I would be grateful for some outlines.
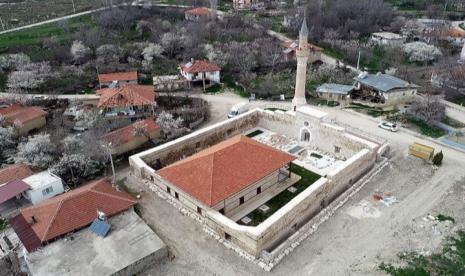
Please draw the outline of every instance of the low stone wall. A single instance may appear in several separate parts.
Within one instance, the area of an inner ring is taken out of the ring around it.
[[[112,276],[127,276],[136,275],[149,269],[157,265],[162,263],[167,260],[168,254],[168,249],[165,245],[165,247],[135,262],[121,270],[112,274]]]

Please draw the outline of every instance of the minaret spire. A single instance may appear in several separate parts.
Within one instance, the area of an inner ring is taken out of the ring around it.
[[[304,12],[304,16],[299,34],[299,47],[296,51],[297,65],[296,79],[295,94],[292,103],[293,110],[296,110],[297,107],[306,104],[305,91],[306,76],[307,62],[309,57],[308,40],[308,29],[306,21],[306,12]]]

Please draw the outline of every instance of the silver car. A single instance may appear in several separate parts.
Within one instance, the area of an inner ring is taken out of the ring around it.
[[[393,132],[397,132],[399,130],[399,126],[395,123],[387,122],[382,121],[384,122],[380,122],[378,125],[380,128],[388,130]]]

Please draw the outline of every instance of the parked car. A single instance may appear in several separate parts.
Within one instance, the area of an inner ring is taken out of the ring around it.
[[[384,122],[380,122],[378,125],[380,128],[388,130],[393,132],[397,132],[399,130],[399,126],[395,123],[387,122],[382,121]]]

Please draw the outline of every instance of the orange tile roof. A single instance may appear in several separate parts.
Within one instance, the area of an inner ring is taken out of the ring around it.
[[[36,106],[26,106],[26,107],[16,104],[15,105],[8,106],[10,107],[0,109],[0,114],[4,116],[8,122],[12,124],[16,121],[23,123],[23,124],[40,117],[44,117],[48,113],[41,108]]]
[[[30,167],[24,164],[14,164],[1,169],[0,170],[0,185],[14,180],[23,179],[34,174],[34,173],[30,168]]]
[[[157,125],[153,119],[144,119],[146,120],[138,121],[125,127],[117,129],[102,136],[102,139],[108,142],[111,142],[119,145],[124,144],[130,141],[136,137],[134,130],[136,125],[141,124],[146,126],[146,132],[151,133],[161,128]]]
[[[20,215],[27,221],[35,234],[42,243],[46,242],[70,232],[80,229],[91,223],[97,216],[97,210],[103,212],[108,216],[114,215],[128,209],[137,203],[135,199],[125,192],[119,191],[112,187],[108,179],[104,178],[93,182],[71,191],[52,198],[20,211]],[[37,221],[34,224],[32,217]],[[18,233],[17,229],[14,230]]]
[[[195,60],[193,64],[189,62],[190,63],[184,63],[180,64],[181,69],[185,72],[189,73],[210,72],[219,71],[222,69],[217,65],[215,64],[205,60]],[[192,64],[192,65],[188,67],[188,64]]]
[[[115,80],[120,81],[129,81],[138,80],[138,75],[137,71],[133,71],[135,72],[120,72],[104,74],[99,74],[98,77],[100,83],[104,83],[111,82]]]
[[[157,171],[159,175],[200,201],[210,206],[212,206],[232,196],[294,160],[296,158],[289,154],[278,150],[242,135],[238,135],[182,160],[174,163]]]
[[[202,16],[203,15],[208,15],[210,14],[210,10],[208,8],[204,7],[197,7],[199,8],[194,8],[186,11],[185,13],[191,14],[194,15]]]
[[[125,85],[115,88],[106,88],[97,90],[96,94],[101,96],[98,103],[98,107],[123,107],[136,106],[151,105],[155,102],[156,94],[154,91],[153,86],[145,85]]]
[[[460,30],[453,28],[455,29],[452,29],[448,30],[447,35],[451,37],[465,37],[465,31],[460,31]]]

